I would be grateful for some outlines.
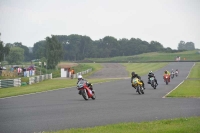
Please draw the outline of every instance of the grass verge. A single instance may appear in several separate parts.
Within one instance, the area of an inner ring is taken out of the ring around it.
[[[134,123],[135,122],[125,123],[115,124],[103,126],[99,126],[91,128],[85,128],[69,129],[52,132],[43,132],[46,133],[199,133],[200,131],[200,117],[191,117],[187,118],[181,118],[162,120],[148,122]]]
[[[167,97],[200,97],[200,80],[188,80],[190,79],[186,80],[175,90],[170,93]]]
[[[196,62],[195,65],[192,70],[188,78],[199,78],[200,80],[200,62]]]
[[[200,97],[200,63],[195,63],[195,65],[192,69],[190,73],[189,78],[184,81],[179,87],[178,85],[178,88],[173,91],[168,95],[166,96],[169,97]]]
[[[150,71],[154,71],[159,69],[167,65],[169,63],[123,63],[123,65],[127,68],[125,69],[129,72],[129,76],[131,76],[131,72],[133,71],[140,75],[144,75],[148,73]]]

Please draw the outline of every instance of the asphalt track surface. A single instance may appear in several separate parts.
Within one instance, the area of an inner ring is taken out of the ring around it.
[[[159,84],[158,88],[154,90],[151,86],[146,84],[145,95],[139,95],[131,86],[130,79],[124,79],[107,83],[93,84],[96,91],[97,99],[85,101],[78,93],[77,89],[75,87],[66,89],[63,89],[41,93],[9,98],[4,99],[0,99],[0,133],[30,133],[44,131],[52,131],[65,129],[69,128],[88,127],[118,123],[123,122],[136,122],[157,120],[183,117],[200,116],[200,98],[162,98],[168,93],[181,83],[188,75],[194,63],[187,63],[175,62],[155,72]],[[162,75],[164,70],[170,70],[173,69],[179,68],[180,75],[174,79],[167,85],[163,82]],[[141,78],[147,83],[147,74]]]

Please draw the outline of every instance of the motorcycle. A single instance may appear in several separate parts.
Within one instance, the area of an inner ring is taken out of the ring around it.
[[[175,73],[174,72],[171,72],[171,77],[173,80]]]
[[[175,71],[175,75],[177,78],[178,74],[178,71]]]
[[[165,73],[163,77],[164,81],[164,83],[165,81],[167,86],[170,81],[170,75],[166,74]]]
[[[132,81],[132,84],[136,89],[139,95],[140,94],[144,94],[144,91],[143,84],[138,78],[134,78]]]
[[[156,86],[155,78],[153,77],[150,78],[150,83],[153,88],[156,89],[157,85]]]
[[[88,100],[90,98],[94,100],[96,99],[96,96],[94,90],[92,91],[87,85],[87,81],[83,80],[81,80],[78,82],[77,89],[80,90],[80,93],[85,100]]]

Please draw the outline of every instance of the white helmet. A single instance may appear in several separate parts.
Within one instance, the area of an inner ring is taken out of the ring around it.
[[[154,73],[151,71],[149,71],[149,73]]]
[[[78,80],[82,79],[83,78],[82,75],[78,75]]]

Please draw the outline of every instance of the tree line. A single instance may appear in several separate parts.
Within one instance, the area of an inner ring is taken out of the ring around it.
[[[192,42],[190,42],[180,41],[178,45],[178,50],[195,50],[195,44]]]
[[[119,56],[127,56],[140,54],[150,52],[167,52],[171,53],[174,52],[178,52],[188,50],[194,50],[194,43],[190,42],[186,43],[182,40],[178,45],[178,50],[172,50],[170,47],[164,48],[162,44],[156,41],[147,42],[138,38],[133,38],[129,39],[123,38],[118,40],[111,36],[106,36],[101,39],[92,41],[91,37],[74,34],[68,36],[66,35],[53,35],[50,37],[46,37],[46,39],[35,43],[32,49],[32,53],[30,52],[28,47],[23,45],[19,42],[12,43],[7,43],[4,47],[2,41],[0,41],[0,61],[4,60],[2,54],[6,55],[6,60],[11,64],[18,64],[24,61],[30,61],[34,59],[41,59],[47,63],[48,68],[53,69],[61,60],[74,61],[82,60],[86,58],[103,58]]]
[[[62,46],[63,52],[63,56],[62,60],[66,60],[73,61],[82,60],[86,58],[103,58],[119,56],[127,56],[150,52],[176,52],[179,50],[172,50],[170,47],[164,48],[162,44],[156,41],[152,41],[149,43],[138,38],[134,38],[128,39],[125,38],[117,40],[117,39],[111,36],[107,36],[102,39],[97,40],[93,41],[90,37],[74,34],[68,36],[66,35],[54,35],[54,36]],[[44,57],[44,52],[45,48],[46,40],[44,40],[38,42],[34,44],[33,51],[34,56],[39,59],[43,57]],[[178,51],[182,51],[184,50],[180,50]]]

